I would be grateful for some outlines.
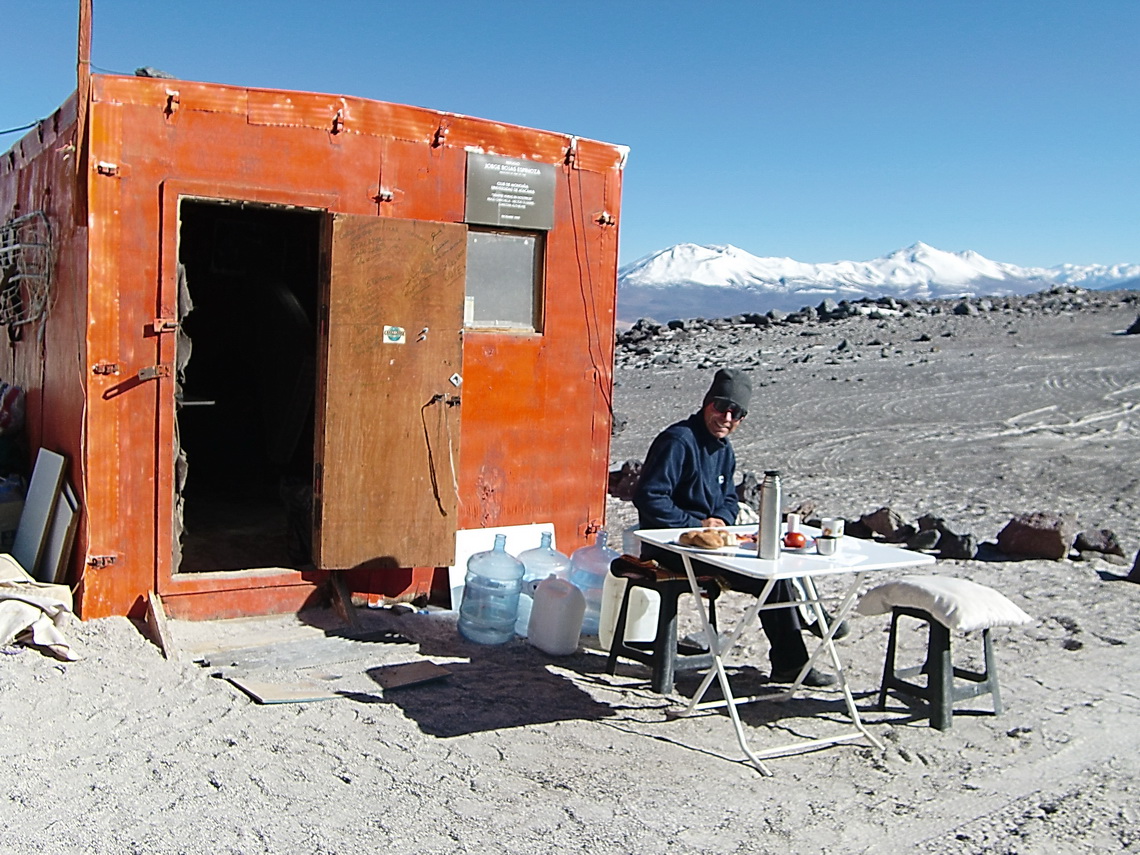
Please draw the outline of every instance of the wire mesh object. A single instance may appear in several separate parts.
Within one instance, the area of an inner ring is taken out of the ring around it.
[[[46,315],[49,302],[52,246],[50,225],[43,211],[36,211],[0,225],[0,326],[17,327],[39,320]]]

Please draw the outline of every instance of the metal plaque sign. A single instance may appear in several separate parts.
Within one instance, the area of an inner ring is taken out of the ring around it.
[[[555,165],[468,151],[465,220],[468,223],[536,230],[549,230],[553,228],[554,198],[557,169]]]

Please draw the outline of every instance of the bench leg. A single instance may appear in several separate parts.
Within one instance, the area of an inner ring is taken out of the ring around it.
[[[611,676],[616,673],[617,661],[620,652],[624,646],[625,635],[630,596],[634,586],[627,581],[618,615],[607,661],[606,671]]]
[[[660,596],[659,615],[656,636],[654,643],[654,661],[652,671],[652,690],[657,693],[668,694],[674,691],[677,648],[677,621],[678,595],[666,586],[659,586]]]
[[[993,652],[990,629],[986,628],[983,632],[984,660],[986,683],[992,697],[994,714],[1000,716],[1003,711],[995,662]]]
[[[952,722],[952,711],[954,696],[954,671],[951,657],[949,629],[937,621],[932,620],[928,622],[929,629],[928,650],[925,670],[927,674],[929,698],[931,709],[930,726],[940,730],[950,729]]]
[[[895,673],[895,667],[897,643],[897,628],[900,615],[897,611],[892,610],[892,614],[886,654],[881,685],[878,697],[877,708],[880,712],[886,709],[887,693]]]

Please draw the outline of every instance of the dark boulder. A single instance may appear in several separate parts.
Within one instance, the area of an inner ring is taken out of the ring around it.
[[[615,498],[626,501],[631,501],[636,490],[642,467],[642,462],[635,460],[626,460],[620,470],[611,470],[609,474],[608,493]]]
[[[1140,551],[1138,551],[1132,568],[1129,574],[1126,578],[1129,581],[1140,583]]]
[[[1108,529],[1089,529],[1078,533],[1074,543],[1074,548],[1079,552],[1096,552],[1121,558],[1125,557],[1124,549],[1113,531]]]
[[[978,545],[972,534],[959,535],[951,533],[942,532],[937,543],[938,556],[943,559],[970,560],[976,557],[978,550]]]
[[[1067,557],[1074,538],[1074,521],[1065,514],[1042,512],[1035,512],[1013,517],[997,536],[997,546],[1002,553],[1015,556],[1059,560]]]
[[[746,471],[742,475],[742,480],[736,486],[736,492],[739,500],[755,509],[759,509],[760,487],[760,482],[754,473]]]
[[[887,507],[882,507],[871,513],[862,515],[859,520],[870,531],[887,539],[893,539],[898,536],[904,525],[901,516]]]

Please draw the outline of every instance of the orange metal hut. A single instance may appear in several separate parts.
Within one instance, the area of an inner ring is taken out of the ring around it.
[[[425,597],[454,559],[457,530],[552,521],[561,550],[576,549],[603,520],[611,420],[612,359],[620,194],[625,150],[620,146],[425,109],[349,97],[99,74],[0,158],[0,228],[19,239],[19,226],[34,222],[51,238],[46,276],[33,313],[12,322],[0,364],[0,378],[26,389],[28,444],[64,453],[83,510],[70,572],[81,617],[142,613],[150,590],[179,618],[212,618],[297,610],[334,571],[347,571],[350,590],[406,598]]]

